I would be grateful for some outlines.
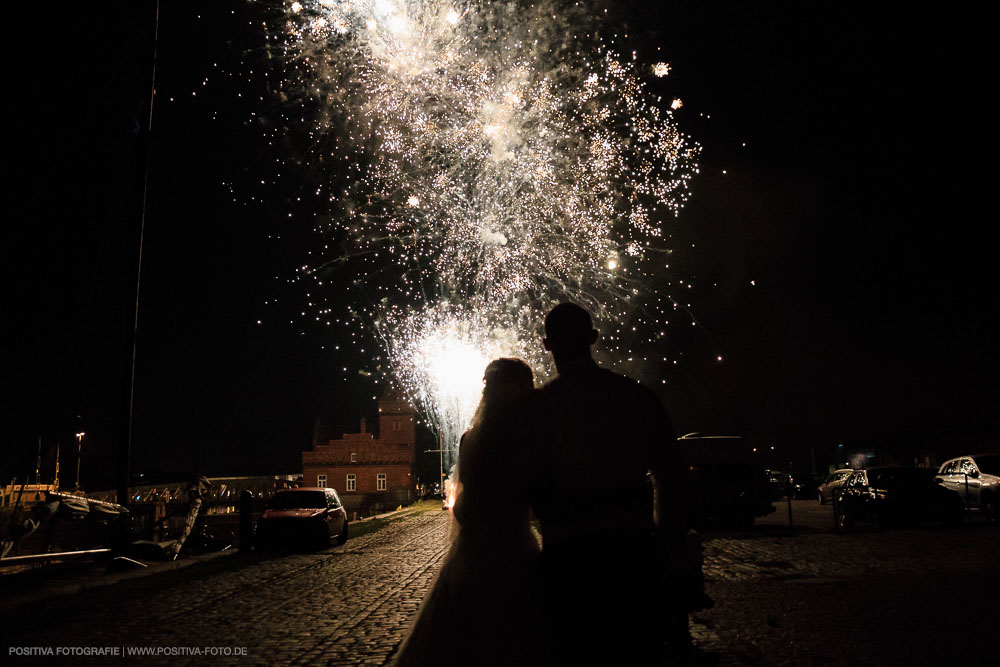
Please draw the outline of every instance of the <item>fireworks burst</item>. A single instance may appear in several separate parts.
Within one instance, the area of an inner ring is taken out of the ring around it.
[[[369,303],[357,305],[367,323],[381,338],[391,374],[451,446],[472,417],[486,363],[497,356],[521,356],[538,369],[546,368],[537,351],[538,327],[545,310],[564,299],[588,306],[598,321],[623,320],[643,297],[646,275],[666,251],[664,225],[685,203],[689,179],[697,170],[698,147],[676,128],[675,109],[649,92],[642,75],[664,76],[667,65],[645,66],[620,55],[600,37],[599,25],[578,4],[415,0],[304,0],[286,4],[282,44],[292,74],[283,91],[295,102],[319,109],[309,130],[331,175],[329,231],[340,238],[341,253],[304,269],[310,275],[321,275],[325,265],[353,263]]]

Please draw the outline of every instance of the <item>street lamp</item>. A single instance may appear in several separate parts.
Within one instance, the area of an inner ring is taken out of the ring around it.
[[[82,448],[82,439],[86,432],[79,432],[75,434],[77,438],[78,442],[78,450],[77,463],[76,480],[75,484],[74,491],[79,491],[80,487],[80,468]]]

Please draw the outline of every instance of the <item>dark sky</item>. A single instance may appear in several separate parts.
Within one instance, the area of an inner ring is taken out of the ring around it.
[[[994,374],[992,264],[989,152],[993,149],[980,91],[987,83],[981,33],[963,17],[854,3],[686,1],[613,4],[608,20],[620,24],[644,59],[673,64],[662,91],[685,100],[679,123],[705,147],[691,201],[673,226],[676,274],[695,277],[690,303],[702,327],[674,341],[688,360],[669,376],[664,395],[679,431],[742,431],[796,453],[886,438],[963,439],[971,446],[997,437],[996,413],[987,381]],[[253,22],[267,9],[257,2],[169,2],[161,7],[152,136],[145,131],[152,60],[153,3],[147,0],[104,7],[71,6],[48,18],[43,43],[27,30],[9,67],[8,105],[20,120],[7,126],[14,144],[7,217],[8,385],[0,482],[32,472],[39,434],[50,466],[56,441],[67,447],[78,427],[85,430],[84,484],[104,485],[123,425],[137,236],[147,143],[150,139],[135,401],[134,469],[216,473],[295,472],[319,413],[350,424],[372,407],[372,384],[340,370],[365,363],[290,324],[304,296],[287,282],[315,239],[304,222],[288,218],[294,187],[258,183],[274,171],[261,128],[274,119],[269,78],[277,71]],[[12,25],[37,25],[38,17],[26,16]],[[239,80],[222,75],[252,69]]]

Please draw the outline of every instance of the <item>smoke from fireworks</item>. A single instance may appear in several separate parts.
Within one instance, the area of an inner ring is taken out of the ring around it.
[[[293,73],[285,92],[319,111],[306,121],[330,173],[330,224],[344,251],[326,262],[353,263],[370,302],[357,307],[384,343],[388,370],[451,447],[472,416],[486,363],[497,356],[522,356],[537,369],[546,368],[538,350],[539,324],[545,311],[560,300],[573,300],[589,308],[598,322],[624,319],[642,298],[646,275],[666,250],[664,224],[686,202],[688,181],[697,170],[698,147],[677,129],[671,104],[650,94],[642,76],[665,76],[668,65],[639,65],[635,55],[625,59],[600,37],[600,24],[577,3],[457,2],[450,0],[300,0],[286,4],[284,51]],[[323,264],[304,269],[311,274],[323,271]]]

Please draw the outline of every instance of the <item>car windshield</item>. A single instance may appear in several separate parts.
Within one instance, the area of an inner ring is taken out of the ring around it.
[[[1000,475],[1000,455],[991,455],[989,456],[981,456],[975,458],[975,462],[981,472],[987,474],[996,475]]]
[[[295,492],[280,492],[271,498],[267,505],[268,509],[316,509],[325,508],[327,505],[325,493],[321,491],[299,491]]]

